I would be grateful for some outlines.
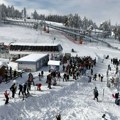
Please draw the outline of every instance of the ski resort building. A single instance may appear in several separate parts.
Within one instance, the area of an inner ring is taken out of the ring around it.
[[[63,49],[61,45],[59,44],[47,44],[33,43],[12,43],[11,45],[10,43],[9,49],[9,53],[14,55],[15,54],[22,55],[23,54],[28,55],[26,54],[37,53],[61,53]]]
[[[47,54],[32,54],[28,55],[17,60],[16,61],[18,64],[18,70],[22,70],[34,72],[39,70],[42,66],[47,65],[49,59],[49,55]]]

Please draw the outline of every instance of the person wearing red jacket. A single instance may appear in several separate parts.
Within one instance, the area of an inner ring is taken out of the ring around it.
[[[4,93],[5,99],[6,97],[5,104],[7,104],[9,103],[9,92],[8,94],[7,89]]]

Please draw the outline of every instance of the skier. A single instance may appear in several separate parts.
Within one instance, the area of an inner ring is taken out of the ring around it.
[[[4,93],[5,99],[6,97],[5,104],[7,104],[9,103],[9,92],[8,94],[7,89]]]
[[[98,96],[99,94],[96,86],[94,89],[94,101],[96,98],[98,103]]]

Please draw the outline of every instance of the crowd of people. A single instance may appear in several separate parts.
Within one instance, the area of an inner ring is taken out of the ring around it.
[[[54,70],[48,72],[50,73],[46,76],[46,83],[48,84],[48,88],[51,89],[52,89],[51,85],[55,86],[59,84],[57,83],[61,81],[64,82],[70,81],[70,79],[74,80],[78,80],[83,75],[88,77],[88,82],[91,82],[92,80],[96,81],[98,80],[102,82],[103,82],[104,75],[99,73],[96,73],[94,70],[95,65],[96,67],[96,59],[97,58],[93,59],[89,56],[85,57],[81,57],[75,56],[77,57],[70,57],[65,64],[64,62],[62,66],[62,71],[58,71]],[[35,84],[33,79],[33,75],[34,74],[30,73],[28,74],[28,78],[26,82],[22,84],[19,84],[19,86],[15,85],[17,84],[15,83],[14,82],[10,88],[11,93],[12,91],[12,98],[14,98],[17,90],[19,90],[18,95],[21,96],[22,94],[22,98],[24,101],[25,97],[26,97],[30,95],[31,85],[36,85],[38,90],[41,90],[41,83],[39,84]],[[97,102],[99,101],[98,96],[99,96],[99,92],[96,86],[95,87],[93,90],[93,99],[97,101]],[[111,63],[116,66],[116,70],[115,74],[117,74],[119,69],[118,67],[119,63],[119,60],[113,58],[112,60],[111,58]],[[119,92],[118,92],[113,95],[115,99],[115,104],[120,105],[119,94]],[[7,104],[9,103],[9,92],[6,90],[4,93],[5,99],[6,97],[5,104]],[[41,81],[43,80],[41,79],[44,75],[44,71],[40,71],[42,72],[38,74],[38,78],[40,82]],[[107,71],[107,78],[110,70],[111,72],[111,66],[109,63]],[[57,115],[56,118],[57,120],[61,120],[61,115]],[[87,71],[89,71],[89,75],[88,76]],[[112,79],[112,82],[114,82],[114,79]]]
[[[13,83],[10,88],[10,90],[12,94],[12,96],[10,97],[14,98],[15,98],[15,97],[17,90],[19,90],[18,95],[20,96],[21,94],[24,101],[24,98],[29,96],[30,94],[30,92],[28,92],[32,89],[31,88],[32,83],[34,85],[33,77],[32,73],[29,73],[28,76],[28,78],[26,82],[22,84],[18,84],[20,85],[18,87],[16,81],[13,81]],[[9,102],[9,91],[7,90],[6,89],[4,94],[6,99],[5,102],[5,104],[8,104]]]

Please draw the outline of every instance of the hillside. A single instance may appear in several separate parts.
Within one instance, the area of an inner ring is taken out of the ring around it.
[[[55,43],[60,43],[63,48],[63,53],[71,53],[73,57],[77,55],[81,57],[86,56],[91,56],[93,59],[96,58],[97,62],[96,66],[94,66],[93,71],[98,74],[103,74],[104,78],[103,77],[103,82],[100,82],[97,77],[97,81],[92,80],[92,82],[88,84],[88,79],[89,71],[87,71],[88,75],[79,77],[79,79],[75,81],[70,76],[70,81],[66,82],[60,81],[59,86],[52,86],[52,89],[48,89],[46,83],[45,83],[48,72],[45,72],[45,76],[42,79],[42,92],[36,90],[36,88],[32,85],[31,95],[33,96],[27,98],[23,101],[16,95],[15,99],[10,99],[10,104],[4,106],[4,96],[3,94],[5,90],[10,88],[11,84],[14,82],[12,81],[6,84],[1,82],[0,87],[0,120],[55,120],[55,116],[59,113],[61,114],[63,120],[101,120],[103,114],[106,114],[106,118],[109,120],[120,120],[119,107],[114,102],[114,98],[112,98],[112,94],[115,93],[116,87],[107,88],[107,81],[106,74],[109,63],[111,65],[112,69],[109,74],[109,78],[110,77],[114,76],[115,72],[115,67],[111,63],[111,58],[116,58],[120,59],[119,51],[109,48],[101,44],[97,43],[93,43],[85,42],[81,46],[80,44],[76,44],[69,40],[63,35],[59,32],[51,29],[49,34],[42,32],[42,34],[38,31],[31,29],[16,26],[6,25],[4,26],[0,26],[0,42],[4,42],[8,44],[11,42],[19,42],[48,43],[52,43],[55,36],[56,38]],[[99,92],[99,102],[93,100],[93,90],[96,85]],[[16,80],[17,84],[22,83],[27,79],[28,73],[24,73],[22,78],[17,78]],[[35,82],[38,82],[38,75],[39,71],[32,74],[35,78]],[[109,59],[104,59],[104,56],[106,56],[109,55]],[[73,53],[71,51],[72,48],[77,52]],[[10,66],[13,66],[13,63],[10,63]],[[61,74],[63,75],[63,71]],[[116,45],[120,46],[119,44]]]

